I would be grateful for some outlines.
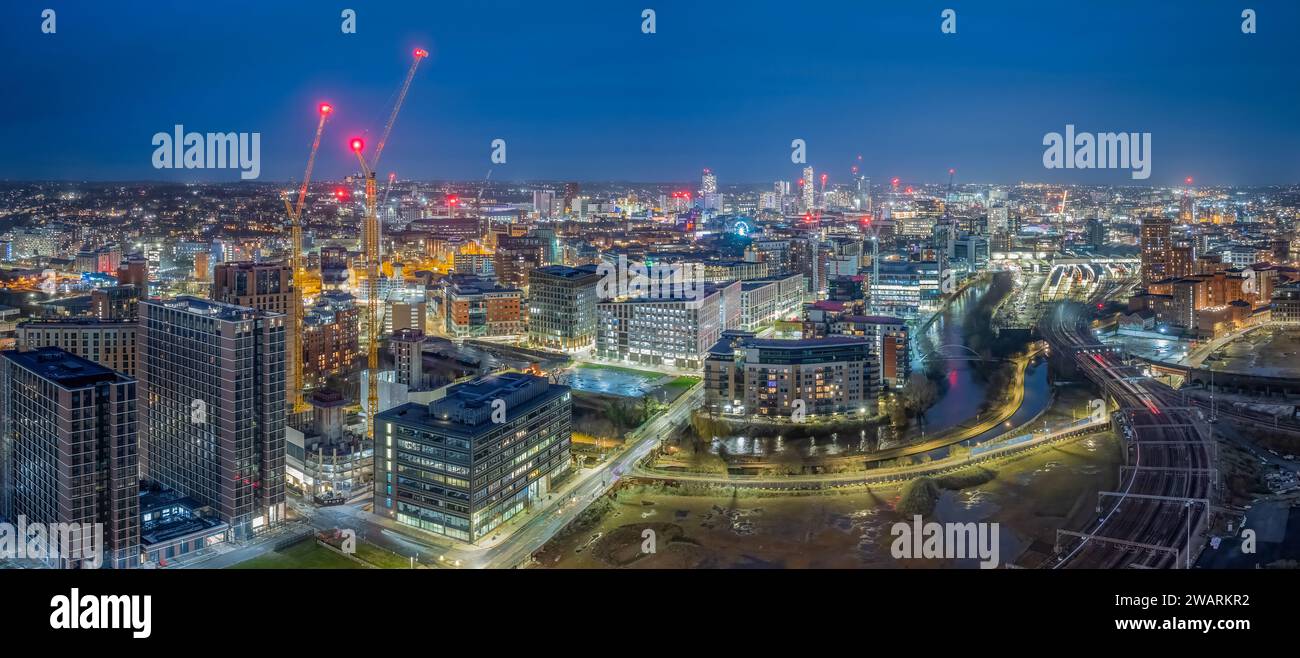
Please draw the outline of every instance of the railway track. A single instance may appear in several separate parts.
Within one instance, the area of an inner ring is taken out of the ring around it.
[[[1118,405],[1118,423],[1124,435],[1126,461],[1117,490],[1099,496],[1097,519],[1077,532],[1061,533],[1056,557],[1047,564],[1053,568],[1181,568],[1187,566],[1206,531],[1216,492],[1215,449],[1201,410],[1182,405],[1182,396],[1163,384],[1143,375],[1138,368],[1125,364],[1121,355],[1094,338],[1081,305],[1058,304],[1039,327],[1054,350],[1072,359],[1082,373]]]

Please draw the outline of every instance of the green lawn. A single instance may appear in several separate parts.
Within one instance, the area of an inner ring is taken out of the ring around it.
[[[692,376],[681,376],[664,385],[667,387],[688,389],[701,381],[701,378]]]
[[[385,569],[411,569],[410,558],[392,552],[365,541],[357,541],[355,557],[365,561],[377,567]]]
[[[233,569],[356,569],[364,567],[317,544],[315,540],[309,539],[279,552],[271,551],[257,557],[229,567]]]

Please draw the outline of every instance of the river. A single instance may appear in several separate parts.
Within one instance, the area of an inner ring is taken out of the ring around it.
[[[913,372],[925,372],[925,355],[939,352],[944,376],[936,401],[923,415],[924,423],[914,423],[902,440],[910,444],[921,438],[922,432],[927,436],[975,422],[987,395],[987,385],[977,373],[979,362],[963,360],[969,340],[965,330],[965,318],[991,289],[990,281],[981,281],[960,292],[924,329],[917,331],[913,353]],[[736,436],[720,438],[714,442],[714,451],[723,448],[729,453],[757,456],[794,449],[805,455],[832,455],[870,452],[870,443],[856,431],[843,436],[823,437],[814,442],[798,439],[788,441]],[[1022,404],[1009,420],[961,443],[968,446],[988,441],[1033,418],[1050,405],[1051,397],[1047,363],[1039,361],[1030,364],[1025,373],[1025,389]],[[933,458],[943,458],[948,452],[946,446],[927,453]]]

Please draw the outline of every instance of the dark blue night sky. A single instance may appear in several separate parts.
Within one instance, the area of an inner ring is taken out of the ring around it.
[[[702,167],[712,167],[722,184],[797,178],[789,157],[791,139],[806,139],[810,164],[843,182],[857,154],[874,180],[942,181],[954,166],[960,182],[1032,181],[1133,184],[1127,171],[1044,170],[1042,136],[1074,123],[1080,131],[1142,131],[1153,135],[1153,174],[1146,184],[1170,184],[1190,175],[1203,185],[1300,182],[1300,3],[1289,0],[1114,2],[951,0],[768,2],[678,0],[498,1],[87,2],[9,0],[0,9],[0,51],[4,64],[0,127],[8,148],[0,163],[0,179],[239,180],[237,171],[153,170],[151,136],[181,123],[189,130],[261,132],[262,181],[300,177],[320,99],[338,107],[320,152],[318,178],[338,177],[354,171],[346,137],[380,130],[415,46],[426,46],[433,55],[422,64],[379,170],[417,179],[480,179],[488,172],[491,140],[506,139],[509,163],[497,166],[492,179],[696,180]],[[958,34],[940,34],[940,12],[949,6],[958,12]],[[40,33],[40,12],[47,6],[58,11],[57,35]],[[1240,12],[1247,6],[1258,11],[1258,34],[1242,35]],[[339,32],[344,7],[358,11],[357,35]],[[641,10],[657,10],[657,35],[641,34]]]

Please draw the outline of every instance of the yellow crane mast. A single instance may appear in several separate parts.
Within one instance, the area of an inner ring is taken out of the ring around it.
[[[413,51],[414,59],[408,70],[395,104],[379,141],[368,163],[363,153],[365,141],[354,137],[350,142],[350,147],[357,157],[366,180],[365,189],[365,212],[363,232],[367,278],[367,309],[366,328],[368,340],[367,411],[367,436],[373,439],[375,427],[375,416],[378,412],[378,371],[379,367],[378,350],[379,338],[382,331],[382,315],[383,309],[379,293],[379,275],[382,256],[379,241],[379,224],[377,214],[377,189],[375,177],[375,170],[420,61],[429,55],[426,50],[418,48]]]
[[[294,334],[286,343],[287,385],[289,389],[289,400],[292,412],[303,413],[309,408],[304,399],[303,362],[300,343],[303,332],[303,291],[306,280],[306,274],[302,258],[303,249],[301,219],[308,187],[326,121],[333,111],[332,105],[324,102],[318,106],[319,119],[303,178],[298,193],[296,205],[290,205],[288,198],[284,199],[291,233],[290,262],[293,288],[290,303],[296,312]]]

